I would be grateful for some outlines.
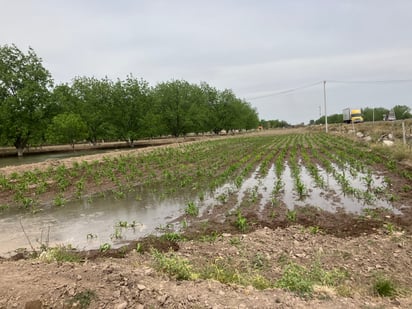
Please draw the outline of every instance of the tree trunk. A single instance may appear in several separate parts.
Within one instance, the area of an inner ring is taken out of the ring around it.
[[[127,142],[127,144],[130,148],[134,148],[134,139],[132,139],[128,138],[126,142]]]
[[[24,147],[17,147],[16,150],[17,148],[17,153],[18,157],[22,157],[24,152]]]
[[[15,141],[14,143],[15,149],[16,147],[18,157],[22,157],[24,152],[24,150],[27,144],[27,138],[23,138],[20,136],[18,136]]]

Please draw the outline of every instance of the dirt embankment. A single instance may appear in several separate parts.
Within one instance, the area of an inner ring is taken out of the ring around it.
[[[225,234],[211,241],[190,241],[178,242],[179,250],[173,254],[190,261],[194,268],[200,269],[211,261],[230,264],[239,265],[239,274],[247,263],[251,269],[263,267],[275,277],[280,277],[282,270],[282,259],[288,257],[291,263],[299,263],[308,267],[318,260],[325,269],[340,268],[348,273],[347,282],[334,288],[319,285],[314,288],[314,294],[309,298],[301,297],[294,293],[276,288],[261,290],[252,287],[233,284],[226,284],[213,280],[177,280],[154,270],[152,254],[133,252],[120,259],[100,258],[82,263],[49,263],[37,260],[4,261],[0,262],[0,308],[75,308],[195,308],[408,308],[412,306],[411,296],[377,297],[372,295],[372,288],[374,280],[379,273],[390,271],[398,285],[410,287],[412,279],[410,254],[412,253],[411,237],[403,234],[387,235],[382,231],[372,237],[368,235],[357,237],[340,238],[329,235],[311,233],[298,226],[274,229],[262,228],[246,235],[236,234]]]

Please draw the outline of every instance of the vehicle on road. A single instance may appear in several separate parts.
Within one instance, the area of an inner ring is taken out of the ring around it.
[[[358,109],[344,108],[342,113],[343,115],[343,122],[348,123],[360,123],[364,121],[362,114],[360,109]]]

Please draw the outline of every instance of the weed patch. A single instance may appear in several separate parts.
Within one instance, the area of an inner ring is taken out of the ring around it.
[[[177,256],[172,254],[169,256],[154,249],[153,249],[151,254],[152,254],[155,269],[163,272],[173,277],[177,280],[188,280],[194,277],[194,275],[192,272],[192,267],[188,261]]]
[[[276,287],[283,288],[295,292],[299,295],[304,296],[311,296],[315,285],[337,286],[347,275],[340,270],[335,269],[331,271],[324,270],[317,261],[309,269],[298,264],[290,262],[284,268],[282,277],[276,282]]]
[[[39,259],[46,262],[50,263],[51,262],[80,262],[80,258],[78,254],[70,247],[72,246],[59,246],[52,248],[48,248],[39,255]]]
[[[374,295],[376,296],[387,297],[391,297],[396,295],[397,291],[395,283],[390,279],[384,276],[379,275],[375,280],[373,283],[372,290]]]
[[[89,307],[93,299],[96,299],[97,297],[95,292],[91,290],[85,290],[87,291],[80,292],[76,294],[70,299],[66,302],[69,306],[70,308],[74,307],[84,309]]]

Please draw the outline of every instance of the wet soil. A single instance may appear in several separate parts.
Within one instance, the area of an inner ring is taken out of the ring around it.
[[[138,240],[116,250],[76,252],[80,262],[58,262],[35,258],[27,258],[28,254],[22,253],[9,260],[0,260],[0,308],[214,308],[412,308],[412,266],[412,195],[401,193],[396,205],[403,207],[401,216],[381,210],[362,215],[356,215],[343,212],[329,213],[313,207],[299,207],[293,217],[284,203],[279,202],[275,205],[268,204],[261,210],[258,203],[242,207],[242,215],[247,223],[244,230],[240,231],[237,222],[237,213],[232,211],[237,202],[236,196],[230,196],[226,202],[212,207],[196,218],[185,215],[176,219],[175,223],[185,221],[188,226],[181,231],[182,238],[174,239],[152,236]],[[234,267],[240,272],[245,269],[262,273],[271,280],[275,281],[281,278],[285,261],[298,264],[308,268],[318,262],[325,270],[341,269],[347,274],[345,280],[335,287],[315,286],[313,295],[307,297],[285,290],[274,288],[260,290],[251,286],[203,279],[179,280],[156,269],[153,258],[153,248],[160,252],[185,259],[196,269],[201,269],[213,262],[222,262],[227,268]],[[373,290],[374,282],[382,275],[396,286],[396,293],[390,297],[379,297]],[[393,187],[398,188],[411,184],[394,174]],[[259,268],[255,268],[257,259]]]

